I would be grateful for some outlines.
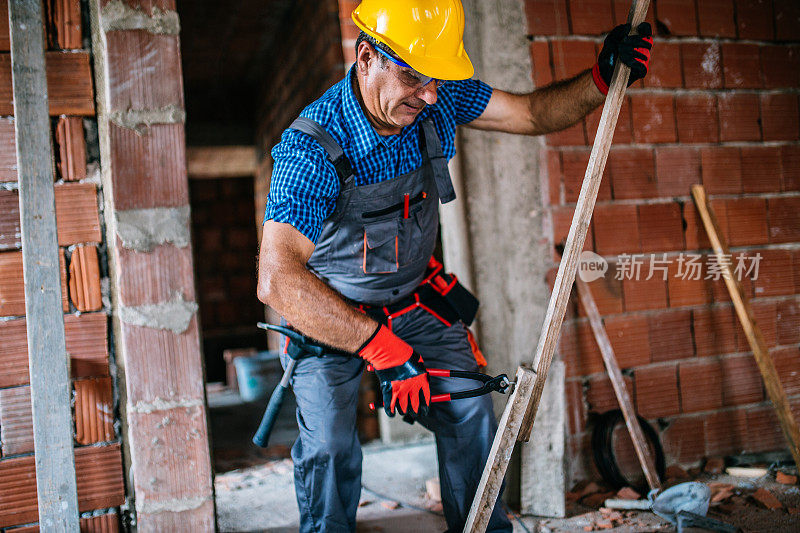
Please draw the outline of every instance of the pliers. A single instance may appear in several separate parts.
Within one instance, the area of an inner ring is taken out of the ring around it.
[[[479,396],[493,392],[499,392],[505,394],[508,390],[515,382],[510,381],[505,373],[492,377],[478,372],[446,369],[428,368],[427,372],[429,376],[445,378],[454,378],[467,379],[482,382],[481,386],[476,388],[461,390],[443,394],[437,394],[431,395],[430,403],[436,403]],[[377,407],[382,407],[382,398],[379,397],[378,403],[370,403],[369,406],[373,411]],[[367,365],[367,371],[374,371],[372,365]]]

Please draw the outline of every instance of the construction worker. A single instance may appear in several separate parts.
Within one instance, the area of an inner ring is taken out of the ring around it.
[[[292,376],[300,434],[292,450],[302,531],[354,531],[361,486],[361,450],[355,429],[359,383],[367,361],[375,368],[387,413],[408,415],[435,433],[444,513],[450,531],[462,530],[497,428],[489,396],[428,405],[431,393],[450,392],[448,380],[428,377],[426,368],[477,370],[476,354],[465,324],[471,321],[475,311],[472,298],[431,259],[437,234],[438,204],[455,198],[446,162],[455,155],[454,137],[456,126],[537,136],[569,127],[602,103],[617,59],[631,67],[631,83],[646,74],[652,41],[650,24],[639,25],[636,36],[628,36],[630,26],[618,26],[606,38],[596,65],[577,76],[521,95],[500,91],[472,78],[473,67],[463,45],[464,13],[460,0],[363,0],[351,16],[362,31],[356,43],[356,62],[344,78],[306,108],[272,151],[274,162],[259,258],[258,298],[280,313],[293,328],[331,348],[329,356],[300,359]],[[492,514],[488,531],[512,531],[511,524],[499,504]]]

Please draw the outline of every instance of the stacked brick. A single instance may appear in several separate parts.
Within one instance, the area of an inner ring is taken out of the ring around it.
[[[629,89],[623,105],[586,245],[611,263],[606,276],[590,284],[640,415],[657,420],[668,463],[693,464],[708,456],[786,448],[781,432],[721,279],[708,278],[710,246],[688,191],[691,184],[704,184],[733,254],[760,266],[757,277],[747,276],[744,284],[796,415],[800,417],[800,385],[795,376],[800,360],[800,130],[798,104],[800,74],[800,11],[792,0],[652,0],[648,17],[657,34],[649,76]],[[629,2],[605,0],[526,1],[534,83],[540,86],[591,67],[602,44],[602,33],[626,19]],[[594,477],[589,446],[592,414],[618,407],[583,310],[574,305],[565,321],[559,348],[567,366],[571,478]],[[574,127],[546,137],[548,198],[553,245],[564,244],[600,114],[599,109]],[[702,255],[702,276],[698,281],[681,275],[681,256]],[[638,280],[619,275],[634,254],[642,254],[641,276]],[[648,280],[651,266],[659,271]]]
[[[81,25],[81,2],[77,0],[49,0],[45,5],[48,50],[46,60],[52,132],[54,140],[55,196],[58,243],[61,248],[62,307],[74,395],[75,453],[79,507],[80,512],[92,515],[82,519],[82,531],[117,531],[119,522],[115,508],[123,504],[125,498],[120,444],[114,428],[115,409],[112,380],[109,373],[108,316],[101,297],[101,265],[97,247],[102,245],[98,188],[87,176],[87,151],[83,120],[93,121],[95,112],[89,52],[83,49],[83,29]],[[11,85],[7,1],[0,0],[0,119],[0,340],[0,524],[0,528],[33,523],[38,520],[23,278],[12,91]],[[12,531],[35,531],[38,527],[29,525]]]
[[[105,181],[112,297],[115,303],[114,325],[118,362],[125,367],[125,391],[124,404],[138,531],[213,531],[215,519],[202,364],[192,259],[188,183],[185,158],[184,107],[179,35],[180,24],[174,0],[101,0],[93,4],[93,38],[98,87],[104,88],[97,99],[101,162]],[[86,391],[88,398],[105,390],[99,382]],[[103,433],[103,427],[86,425],[86,434]]]

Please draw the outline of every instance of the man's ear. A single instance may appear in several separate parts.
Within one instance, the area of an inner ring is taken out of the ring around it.
[[[363,40],[359,45],[359,46],[356,52],[356,62],[359,73],[366,74],[369,68],[370,61],[375,59],[377,53],[369,43]]]

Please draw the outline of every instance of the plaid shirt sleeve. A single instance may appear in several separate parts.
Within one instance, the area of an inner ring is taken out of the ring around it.
[[[455,115],[455,121],[457,125],[469,123],[479,117],[485,109],[491,97],[493,90],[488,84],[476,79],[468,79],[457,81],[449,81],[442,87],[449,96],[453,104]]]
[[[338,177],[325,152],[319,144],[307,135],[294,130],[287,130],[283,135],[280,143],[273,148],[272,155],[274,161],[269,193],[263,222],[270,220],[290,224],[315,244],[321,233],[323,222],[333,211],[339,191]]]

